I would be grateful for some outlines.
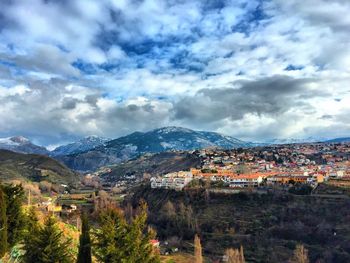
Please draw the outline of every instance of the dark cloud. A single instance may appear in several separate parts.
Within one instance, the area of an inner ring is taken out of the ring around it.
[[[313,81],[309,79],[296,79],[284,76],[274,76],[268,78],[251,81],[238,81],[231,84],[235,87],[230,88],[214,89],[203,89],[199,91],[193,96],[183,98],[174,105],[175,119],[187,120],[189,122],[215,122],[221,119],[228,118],[232,120],[237,120],[242,119],[245,114],[250,113],[260,115],[279,115],[294,107],[310,107],[306,99],[319,96],[326,96],[325,93],[316,93],[306,86]]]

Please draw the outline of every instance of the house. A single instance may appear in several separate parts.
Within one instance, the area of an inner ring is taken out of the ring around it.
[[[61,212],[62,210],[62,206],[58,205],[51,204],[47,206],[46,209],[48,212]]]
[[[150,240],[150,243],[153,247],[158,248],[160,247],[160,243],[159,240],[155,239],[151,239],[153,240]]]

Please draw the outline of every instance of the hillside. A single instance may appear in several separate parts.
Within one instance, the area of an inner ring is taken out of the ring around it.
[[[309,251],[310,262],[323,262],[327,263],[336,262],[350,262],[350,252],[349,248],[350,234],[349,216],[350,198],[346,198],[306,196],[299,196],[283,193],[247,193],[229,194],[208,192],[204,189],[189,189],[185,191],[179,191],[160,189],[153,189],[143,186],[135,189],[132,201],[135,206],[140,199],[145,199],[149,206],[149,223],[154,226],[161,240],[176,240],[182,244],[182,250],[192,251],[191,245],[195,233],[200,234],[205,256],[218,260],[226,248],[244,246],[246,262],[268,262],[273,263],[288,262],[292,255],[296,244],[302,243]]]
[[[63,162],[72,169],[85,171],[90,170],[95,170],[99,167],[107,165],[116,164],[137,157],[146,153],[156,153],[176,150],[176,151],[200,149],[204,148],[213,147],[227,149],[243,147],[250,147],[255,144],[242,141],[232,137],[222,135],[218,133],[210,132],[195,131],[188,129],[177,127],[163,127],[165,128],[156,129],[145,133],[137,132],[131,134],[117,139],[106,142],[103,146],[100,146],[86,152],[55,157]]]
[[[125,175],[134,175],[137,177],[142,177],[144,173],[148,173],[153,175],[158,174],[164,174],[184,170],[188,170],[199,165],[200,165],[200,159],[196,156],[187,152],[164,152],[162,153],[142,156],[136,159],[130,160],[124,163],[118,164],[111,167],[112,171],[110,173],[102,175],[102,178],[106,181],[113,182],[118,181],[118,179]]]
[[[72,171],[64,165],[57,161],[53,159],[43,155],[30,154],[26,154],[16,153],[11,151],[5,150],[0,150],[0,180],[28,180],[38,182],[45,180],[50,182],[57,183],[72,184],[78,180],[78,175]]]

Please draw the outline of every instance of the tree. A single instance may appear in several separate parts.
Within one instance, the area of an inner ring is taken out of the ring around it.
[[[100,227],[94,234],[95,241],[94,244],[94,252],[97,259],[101,262],[111,262],[116,263],[120,262],[125,263],[156,263],[160,262],[159,258],[150,241],[155,238],[155,232],[146,230],[147,210],[147,204],[141,202],[138,215],[134,218],[130,224],[126,220],[120,209],[114,208],[108,208],[100,214]]]
[[[292,263],[309,263],[308,254],[308,250],[302,245],[298,244],[295,249],[294,252],[294,254],[291,260],[289,261]]]
[[[240,249],[235,249],[231,248],[226,250],[225,256],[227,260],[226,262],[231,263],[245,263],[245,260],[243,251],[243,247],[241,245]]]
[[[36,257],[38,253],[38,247],[36,247],[36,242],[32,242],[37,238],[37,236],[40,230],[40,226],[38,218],[34,207],[31,207],[26,217],[26,226],[24,236],[24,244],[23,249],[25,253],[23,257],[24,262],[36,262]]]
[[[163,206],[162,208],[162,212],[164,213],[168,220],[169,219],[174,218],[176,215],[176,211],[174,206],[172,202],[171,201],[167,201]]]
[[[24,263],[67,263],[71,262],[69,252],[68,253],[69,242],[63,238],[63,232],[58,228],[56,219],[52,216],[48,216],[45,221],[44,226],[40,227],[39,231],[37,231],[36,236],[34,233],[26,238],[25,237],[25,241],[24,248],[26,248],[24,258]]]
[[[195,263],[201,263],[203,262],[202,249],[200,238],[199,239],[198,235],[195,235],[194,242],[194,251]]]
[[[25,223],[24,220],[24,216],[22,210],[22,205],[24,198],[24,191],[22,185],[4,185],[3,190],[6,195],[6,207],[8,240],[8,244],[9,248],[13,247],[23,236],[22,236]]]
[[[0,187],[0,258],[2,258],[6,252],[7,250],[7,225],[6,206],[6,198],[1,186]]]
[[[92,262],[91,253],[91,248],[90,229],[87,215],[83,214],[81,218],[82,222],[82,231],[80,237],[79,249],[78,254],[77,263],[90,263]]]

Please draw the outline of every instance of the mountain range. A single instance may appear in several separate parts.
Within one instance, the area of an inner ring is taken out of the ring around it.
[[[85,137],[75,142],[60,146],[50,152],[44,147],[33,144],[29,139],[19,136],[0,139],[0,149],[5,149],[21,153],[40,154],[50,156],[62,162],[72,169],[83,171],[92,171],[102,166],[120,163],[137,157],[146,153],[157,153],[169,151],[184,151],[214,147],[215,148],[227,149],[243,147],[244,148],[262,145],[299,143],[323,141],[326,142],[341,142],[350,141],[350,138],[338,138],[331,140],[310,137],[306,139],[277,139],[271,140],[265,143],[255,143],[243,141],[230,136],[226,136],[216,132],[196,131],[186,128],[170,126],[156,129],[148,132],[137,132],[112,140],[96,136],[91,136]]]
[[[107,142],[90,150],[78,153],[61,156],[56,156],[56,158],[62,161],[69,167],[80,171],[94,170],[101,166],[119,163],[139,156],[145,153],[156,153],[168,151],[190,150],[201,149],[210,147],[223,148],[225,149],[243,147],[253,147],[253,143],[242,141],[232,137],[213,132],[194,131],[189,129],[178,127],[165,127],[146,132],[136,132],[126,136],[113,140]]]

